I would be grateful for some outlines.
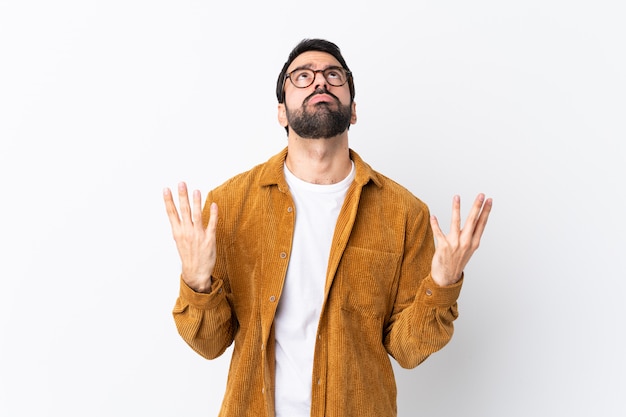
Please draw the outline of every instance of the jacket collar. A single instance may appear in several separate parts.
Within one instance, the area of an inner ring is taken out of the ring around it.
[[[262,170],[259,181],[260,186],[278,185],[279,189],[283,191],[289,190],[285,179],[283,169],[288,149],[286,146],[282,151],[269,159]],[[368,164],[364,162],[356,152],[350,149],[350,157],[355,165],[355,177],[354,182],[361,186],[366,185],[370,180],[378,186],[382,186],[379,176]]]

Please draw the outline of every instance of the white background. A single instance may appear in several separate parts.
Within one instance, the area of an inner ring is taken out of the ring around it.
[[[414,370],[397,369],[399,416],[626,416],[624,256],[626,69],[623,2],[573,0],[372,2],[63,0],[51,1],[2,0],[0,4],[0,416],[216,416],[222,398],[231,350],[215,361],[205,361],[179,339],[170,314],[178,291],[179,262],[161,199],[161,190],[183,180],[204,193],[229,177],[267,159],[286,145],[285,133],[276,120],[275,80],[291,48],[304,37],[322,37],[338,43],[355,75],[358,123],[350,129],[351,146],[377,170],[397,180],[425,201],[447,227],[453,194],[461,194],[464,214],[478,191],[494,198],[494,209],[481,246],[467,269],[455,335],[450,344]]]

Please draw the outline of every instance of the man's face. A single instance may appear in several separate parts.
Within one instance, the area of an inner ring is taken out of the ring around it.
[[[341,86],[333,86],[329,84],[322,73],[317,72],[314,81],[310,86],[303,88],[297,88],[290,80],[286,80],[284,87],[285,91],[285,100],[283,104],[279,104],[279,121],[282,126],[287,126],[302,138],[331,138],[344,132],[350,125],[356,123],[355,105],[350,99],[350,94],[348,82]],[[292,62],[287,71],[289,73],[296,69],[303,68],[314,70],[323,70],[330,67],[341,67],[338,61],[330,54],[318,51],[309,51],[300,55]]]

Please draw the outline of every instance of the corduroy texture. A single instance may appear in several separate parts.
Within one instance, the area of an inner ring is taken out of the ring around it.
[[[389,417],[397,415],[395,382],[389,354],[404,368],[414,368],[451,339],[462,281],[450,287],[438,287],[429,275],[434,245],[427,206],[400,185],[371,169],[355,152],[351,150],[350,155],[355,164],[356,176],[347,193],[336,227],[328,265],[324,304],[321,312],[314,358],[311,417]],[[194,293],[181,279],[180,293],[172,313],[179,333],[196,352],[208,359],[218,357],[235,341],[225,395],[220,413],[221,417],[274,416],[274,345],[273,322],[287,270],[296,213],[283,172],[283,165],[287,153],[286,149],[265,163],[233,178],[208,194],[203,214],[205,225],[208,221],[210,203],[215,201],[219,208],[217,235],[218,251],[211,294]]]

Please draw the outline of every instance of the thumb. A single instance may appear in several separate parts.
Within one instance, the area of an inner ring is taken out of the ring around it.
[[[210,215],[206,230],[209,233],[214,235],[216,230],[216,227],[218,219],[218,207],[216,203],[212,202],[210,206]]]
[[[445,235],[441,229],[439,225],[437,217],[435,215],[431,215],[430,217],[430,221],[431,227],[433,231],[434,237],[435,237],[437,241],[442,241],[440,240],[445,239]]]

